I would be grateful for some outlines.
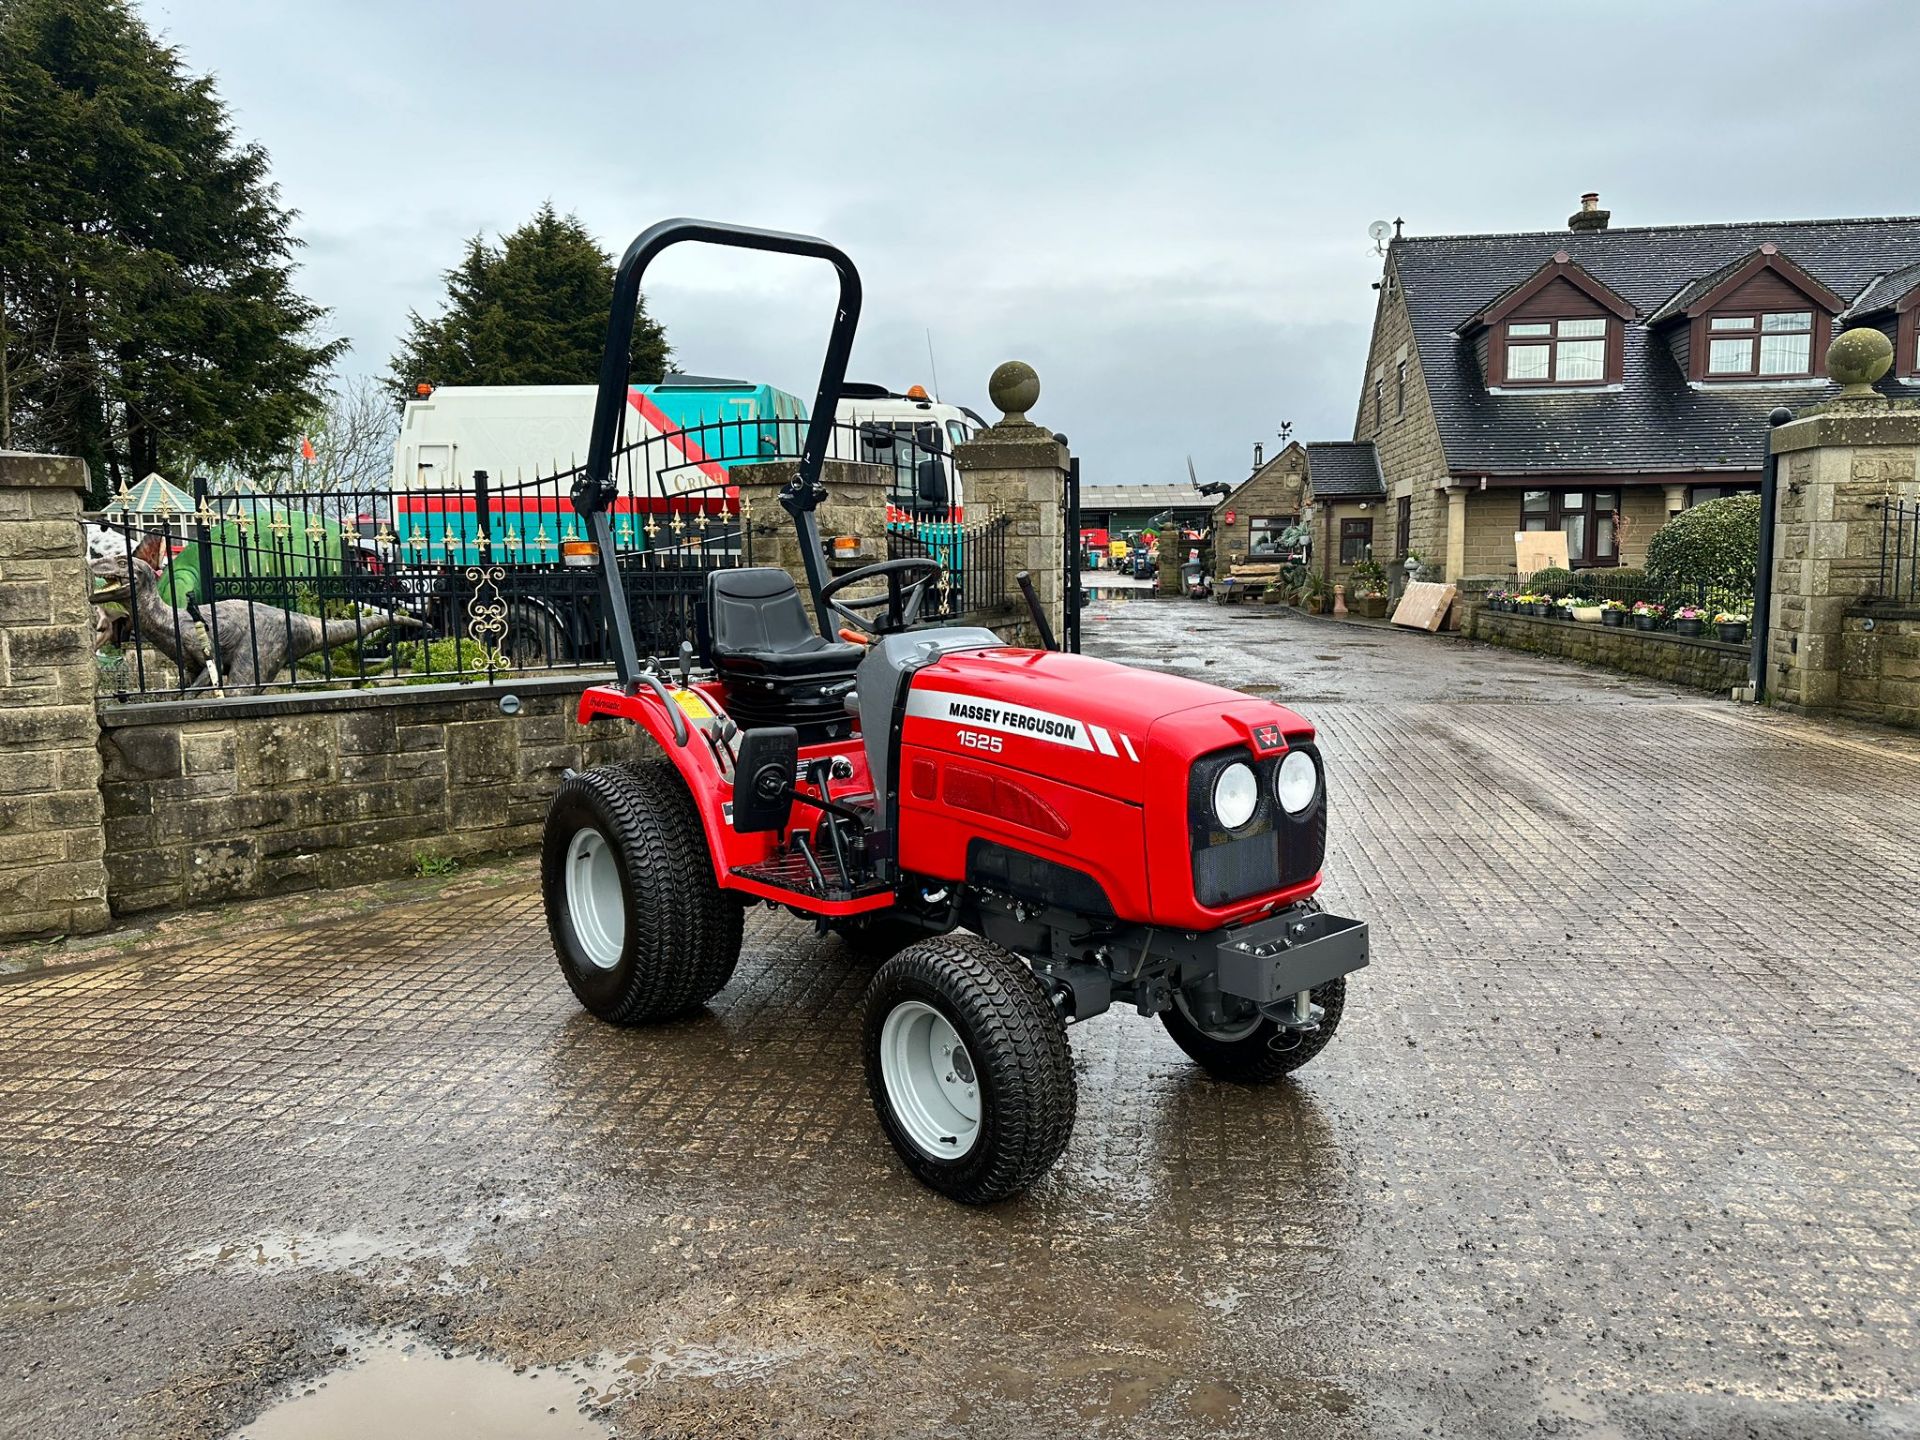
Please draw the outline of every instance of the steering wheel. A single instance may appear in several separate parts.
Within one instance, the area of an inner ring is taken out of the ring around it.
[[[822,588],[819,599],[836,614],[870,636],[879,636],[907,629],[917,621],[932,585],[942,573],[940,563],[928,557],[905,557],[864,566],[835,578]],[[887,585],[886,593],[841,601],[833,598],[849,586],[884,578]]]

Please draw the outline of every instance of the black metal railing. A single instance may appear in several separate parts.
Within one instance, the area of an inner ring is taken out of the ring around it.
[[[1717,580],[1681,579],[1602,569],[1575,571],[1545,571],[1521,576],[1486,591],[1480,600],[1495,609],[1557,617],[1574,607],[1612,609],[1630,614],[1638,608],[1653,614],[1657,628],[1666,628],[1684,611],[1699,611],[1709,623],[1717,615],[1751,617],[1754,601],[1753,582],[1749,576],[1729,576]]]
[[[943,573],[932,604],[922,609],[923,618],[957,619],[964,616],[978,616],[1005,608],[1011,603],[1006,574],[1006,545],[1010,523],[1006,517],[994,516],[968,522],[921,522],[916,525],[889,529],[888,558],[926,557],[939,562]]]
[[[262,493],[193,484],[193,512],[118,518],[89,527],[104,692],[125,699],[435,681],[496,681],[525,672],[603,668],[610,654],[597,573],[570,496],[578,466],[530,478],[474,472],[466,485]],[[695,636],[708,573],[753,561],[753,528],[787,525],[784,512],[755,517],[733,478],[738,466],[797,460],[806,427],[798,420],[731,419],[648,433],[617,449],[609,519],[627,605],[640,649],[669,656]],[[937,428],[869,424],[836,424],[829,455],[889,468],[889,545],[919,546],[949,567],[951,603],[974,609],[991,606],[1004,558],[1004,525],[960,525],[953,458]]]
[[[1872,599],[1903,605],[1920,604],[1920,502],[1889,499],[1882,503],[1881,550]]]

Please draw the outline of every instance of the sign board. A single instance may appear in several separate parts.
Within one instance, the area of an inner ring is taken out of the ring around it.
[[[1223,522],[1230,525],[1236,522],[1236,513],[1233,509],[1229,509],[1225,513]]]
[[[1514,533],[1517,573],[1525,577],[1541,569],[1569,567],[1567,536],[1563,530]]]
[[[1392,618],[1392,624],[1436,632],[1441,628],[1457,595],[1457,587],[1451,584],[1416,582],[1409,584]]]

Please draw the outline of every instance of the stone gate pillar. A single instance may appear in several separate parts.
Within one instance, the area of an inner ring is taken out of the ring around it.
[[[994,515],[1008,520],[1005,586],[1007,603],[1018,611],[1006,623],[992,627],[1012,644],[1040,643],[1013,578],[1026,570],[1057,641],[1065,634],[1065,504],[1068,452],[1050,431],[1026,418],[1039,396],[1040,382],[1032,367],[1018,360],[1000,364],[988,381],[989,398],[1003,417],[954,450],[956,463],[963,477],[963,500],[968,526]]]
[[[1858,607],[1880,579],[1885,501],[1920,499],[1915,467],[1920,460],[1920,402],[1882,397],[1871,388],[1892,364],[1891,342],[1878,330],[1849,330],[1835,340],[1828,356],[1828,373],[1845,387],[1836,399],[1810,407],[1771,434],[1779,466],[1771,624],[1767,655],[1769,699],[1794,708],[1826,709],[1840,705],[1848,664],[1844,640],[1848,610]]]
[[[108,924],[92,611],[79,516],[90,478],[85,463],[75,458],[0,452],[0,939],[95,931]]]

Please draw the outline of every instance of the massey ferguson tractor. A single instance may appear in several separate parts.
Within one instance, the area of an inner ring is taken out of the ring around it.
[[[649,736],[638,758],[566,776],[545,821],[542,889],[563,976],[587,1010],[620,1026],[668,1020],[695,1012],[729,983],[741,948],[746,907],[781,907],[881,959],[864,998],[863,1051],[867,1083],[885,1135],[917,1178],[959,1202],[988,1203],[1026,1189],[1063,1154],[1076,1112],[1076,1088],[1066,1029],[1121,1004],[1160,1020],[1179,1048],[1218,1079],[1268,1083],[1306,1064],[1330,1042],[1344,1009],[1346,976],[1368,962],[1367,927],[1315,903],[1328,832],[1325,767],[1310,724],[1287,708],[1216,687],[1074,654],[1011,646],[987,629],[919,621],[940,569],[928,558],[889,559],[829,579],[813,511],[862,300],[858,273],[843,252],[817,238],[675,219],[640,234],[619,264],[587,460],[571,498],[591,534],[618,681],[585,692],[579,718],[623,717]],[[827,260],[838,274],[839,301],[801,457],[779,501],[798,529],[813,615],[785,570],[742,566],[710,573],[696,634],[675,660],[641,662],[626,606],[610,513],[636,298],[650,260],[687,240]]]

